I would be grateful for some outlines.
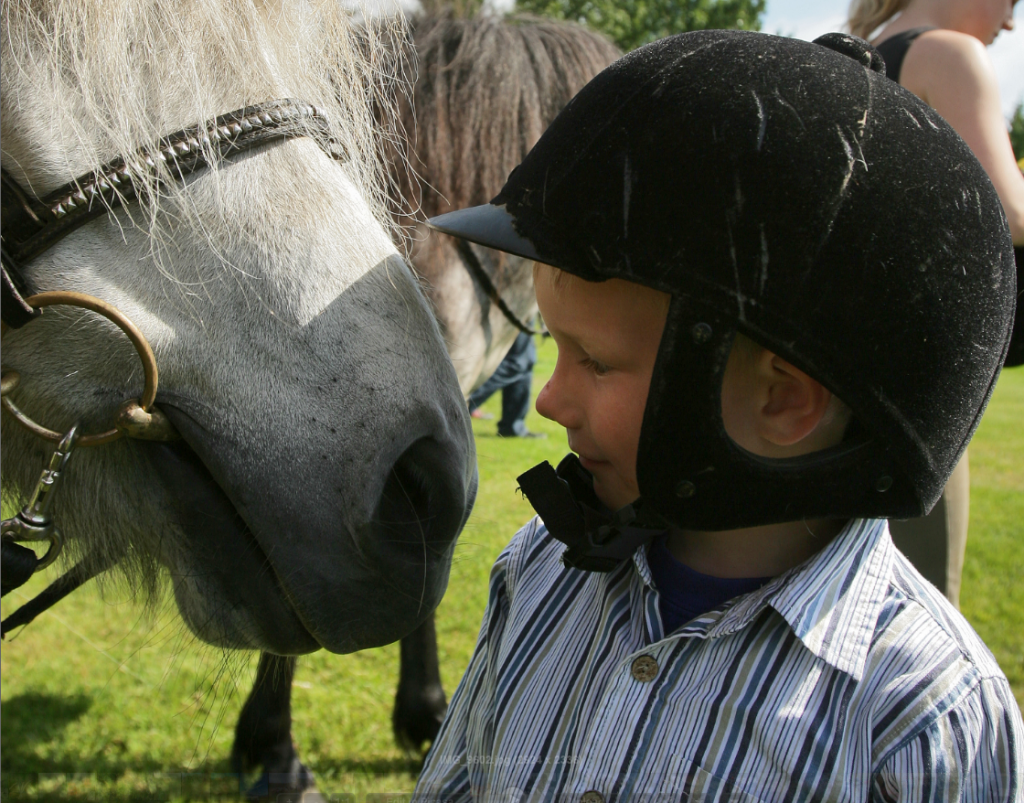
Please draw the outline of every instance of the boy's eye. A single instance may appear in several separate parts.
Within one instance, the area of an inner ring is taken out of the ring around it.
[[[580,364],[597,375],[605,375],[610,371],[610,367],[590,357],[587,357],[582,360]]]

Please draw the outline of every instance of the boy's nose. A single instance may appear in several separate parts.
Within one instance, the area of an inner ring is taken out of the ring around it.
[[[556,365],[556,370],[549,380],[538,393],[535,402],[535,406],[538,414],[557,423],[567,429],[578,427],[578,414],[573,412],[575,405],[571,404],[566,389],[564,380]]]
[[[535,400],[535,407],[538,413],[543,417],[553,421],[557,421],[555,410],[557,410],[553,402],[551,388],[551,381],[549,380],[541,389],[538,393]]]

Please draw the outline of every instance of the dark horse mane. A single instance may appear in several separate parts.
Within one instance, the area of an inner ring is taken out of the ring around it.
[[[434,17],[422,15],[411,20],[411,35],[420,71],[411,100],[401,99],[401,119],[409,141],[406,165],[399,160],[395,176],[405,213],[419,220],[466,206],[486,203],[501,189],[509,173],[524,157],[559,111],[591,78],[621,54],[612,42],[580,25],[525,16],[458,19],[450,15]]]

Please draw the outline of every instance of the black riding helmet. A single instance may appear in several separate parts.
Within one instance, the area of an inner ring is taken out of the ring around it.
[[[601,73],[568,104],[490,204],[440,216],[430,222],[440,231],[541,261],[594,282],[616,277],[668,292],[673,296],[644,415],[636,470],[643,509],[683,528],[719,530],[822,517],[912,517],[930,510],[973,433],[990,396],[1007,348],[1015,297],[1014,252],[998,196],[972,152],[935,112],[885,76],[881,57],[863,40],[832,33],[812,43],[749,32],[709,31],[673,36],[631,52]],[[796,459],[764,459],[740,449],[725,433],[719,401],[725,364],[736,332],[741,332],[813,376],[851,407],[856,420],[844,444]]]

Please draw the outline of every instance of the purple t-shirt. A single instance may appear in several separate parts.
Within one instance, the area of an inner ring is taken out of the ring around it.
[[[655,584],[660,594],[659,604],[665,635],[670,634],[685,623],[735,597],[755,590],[766,584],[772,577],[744,578],[720,578],[697,572],[677,560],[667,548],[667,537],[663,536],[654,540],[648,554],[648,561]]]

